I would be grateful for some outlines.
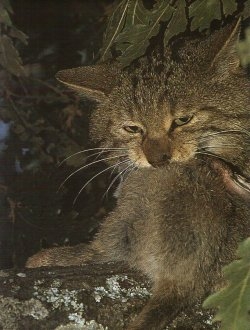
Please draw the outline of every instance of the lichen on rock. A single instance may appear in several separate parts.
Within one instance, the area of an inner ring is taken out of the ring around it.
[[[83,323],[81,324],[70,323],[65,325],[61,325],[56,328],[55,330],[108,330],[108,327],[104,327],[104,326],[98,323],[94,320],[86,321],[83,318]]]
[[[49,303],[52,305],[51,309],[54,310],[58,309],[66,311],[69,311],[73,313],[77,313],[78,317],[81,318],[85,309],[85,308],[82,302],[79,302],[78,294],[85,290],[84,289],[76,290],[62,289],[60,280],[55,279],[52,283],[49,288],[45,289],[45,288],[39,286],[44,283],[41,281],[36,281],[34,285],[34,291],[33,295],[38,299],[44,302]]]
[[[10,297],[6,297],[0,296],[0,328],[7,330],[17,330],[19,329],[18,325],[18,321],[25,316],[29,316],[37,320],[41,320],[47,317],[49,313],[42,303],[42,302],[37,299],[32,298],[28,300],[22,301]]]
[[[134,280],[130,279],[129,279],[127,275],[114,275],[112,276],[107,278],[106,281],[106,288],[103,286],[96,287],[94,290],[94,297],[96,302],[100,302],[103,297],[108,297],[112,299],[118,299],[122,301],[127,303],[128,299],[136,297],[141,298],[145,297],[146,298],[150,296],[150,293],[146,287],[142,284],[138,286]],[[121,285],[125,282],[130,284],[132,285],[128,288]]]

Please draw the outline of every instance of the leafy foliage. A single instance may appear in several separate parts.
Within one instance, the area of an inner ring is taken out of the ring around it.
[[[201,32],[210,28],[212,21],[217,20],[223,21],[227,17],[236,13],[238,9],[238,2],[235,0],[197,0],[190,2],[186,0],[157,0],[151,10],[145,7],[143,0],[121,0],[117,5],[113,13],[110,18],[104,40],[104,45],[101,51],[101,60],[103,61],[115,56],[122,66],[126,66],[139,57],[145,54],[152,38],[158,35],[161,27],[164,29],[163,37],[164,45],[167,46],[171,38],[185,32],[190,25],[191,31],[197,30]],[[245,0],[243,15],[245,17],[249,16],[250,0]]]
[[[227,287],[207,298],[204,303],[204,307],[209,308],[220,308],[213,321],[221,321],[221,330],[250,330],[250,254],[250,237],[239,246],[238,255],[240,259],[233,262],[224,268],[225,277],[229,283]]]
[[[244,3],[244,7],[243,16],[245,18],[250,17],[250,1],[248,0]]]
[[[210,27],[210,24],[213,19],[221,19],[220,4],[220,2],[216,0],[201,0],[198,5],[197,2],[192,3],[189,8],[189,14],[192,19],[191,26],[191,30],[196,30],[197,28],[200,32],[201,31]]]
[[[190,17],[193,17],[191,24],[191,30],[197,30],[201,31],[210,27],[211,22],[215,19],[222,20],[224,15],[226,17],[233,14],[237,9],[237,2],[234,0],[222,0],[222,11],[221,13],[220,2],[216,0],[203,0],[197,3],[197,1],[192,3],[189,8],[189,13]]]
[[[143,55],[145,51],[145,47],[148,47],[150,38],[158,34],[160,27],[160,21],[169,21],[174,11],[174,8],[165,2],[159,2],[154,6],[152,10],[145,9],[145,13],[142,9],[142,0],[137,0],[138,6],[134,6],[131,14],[136,16],[139,21],[138,23],[135,22],[134,17],[128,16],[129,20],[127,20],[133,24],[128,23],[121,33],[117,36],[116,40],[117,44],[117,50],[121,51],[123,58],[126,58],[126,61],[131,62],[135,57],[137,58]]]
[[[250,64],[250,28],[247,28],[245,32],[245,39],[240,41],[238,45],[238,50],[241,61],[242,66],[245,67],[249,66]]]
[[[186,2],[185,0],[181,0],[178,2],[178,6],[174,8],[174,10],[173,15],[169,24],[168,24],[164,34],[164,44],[166,47],[169,41],[173,36],[177,35],[182,32],[185,32],[187,24],[186,11]]]
[[[128,1],[126,0],[122,0],[115,9],[112,15],[110,16],[108,24],[106,30],[103,44],[102,53],[102,59],[104,60],[111,57],[111,46],[113,45],[114,41],[117,36],[122,30],[123,29],[126,16],[126,12],[128,7]]]
[[[224,0],[222,1],[223,5],[223,11],[225,16],[231,15],[233,13],[237,10],[237,3],[233,0]]]
[[[24,75],[24,70],[22,65],[22,61],[14,45],[13,40],[18,40],[27,45],[27,36],[22,32],[13,26],[9,14],[12,13],[12,9],[9,0],[4,0],[0,5],[0,22],[1,26],[0,33],[0,65],[9,72],[16,76]]]

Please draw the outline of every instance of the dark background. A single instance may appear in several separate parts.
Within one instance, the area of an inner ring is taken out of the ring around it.
[[[0,123],[0,160],[1,164],[0,183],[0,268],[21,267],[29,256],[44,247],[73,244],[88,242],[96,231],[100,222],[114,203],[112,196],[112,188],[107,198],[102,198],[111,180],[110,175],[102,175],[91,182],[79,197],[74,206],[73,201],[81,187],[94,175],[106,167],[103,163],[92,166],[72,176],[57,193],[58,188],[67,176],[85,162],[83,155],[72,157],[70,161],[58,166],[63,159],[77,151],[88,148],[88,118],[93,105],[84,100],[80,102],[79,98],[59,84],[53,76],[60,69],[92,64],[98,56],[107,17],[112,9],[112,1],[54,0],[11,0],[13,14],[11,18],[14,25],[29,37],[27,46],[17,42],[15,45],[21,56],[27,77],[17,78],[0,69],[1,84]]]

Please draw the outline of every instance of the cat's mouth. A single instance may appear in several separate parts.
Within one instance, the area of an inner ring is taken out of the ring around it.
[[[241,173],[240,169],[236,166],[226,161],[219,159],[213,159],[211,162],[213,168],[222,176],[225,186],[230,192],[235,193],[239,195],[244,198],[250,199],[250,178],[248,178]]]

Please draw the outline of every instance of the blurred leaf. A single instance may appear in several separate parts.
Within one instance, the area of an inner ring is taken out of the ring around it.
[[[109,19],[105,34],[104,36],[103,47],[101,50],[101,60],[103,61],[111,57],[111,53],[110,51],[112,44],[113,46],[114,41],[117,36],[121,31],[123,28],[125,22],[127,7],[128,9],[129,0],[123,0],[117,5]]]
[[[238,50],[240,58],[241,63],[243,67],[248,67],[246,66],[250,65],[250,27],[246,29],[245,34],[245,39],[239,41],[238,44]]]
[[[247,0],[244,4],[243,17],[245,18],[250,17],[250,0]]]
[[[0,35],[0,65],[5,69],[11,73],[16,76],[19,76],[24,75],[24,70],[22,66],[22,62],[17,51],[14,46],[12,41],[8,36],[4,35]]]
[[[200,32],[201,31],[210,27],[211,22],[215,19],[221,20],[221,16],[220,1],[216,0],[200,0],[192,3],[189,8],[189,14],[190,18],[193,17],[192,21],[191,22],[191,30],[196,30],[197,28]],[[224,0],[227,1],[229,0]]]
[[[29,43],[27,42],[28,36],[24,33],[13,26],[12,26],[9,32],[9,36],[12,36],[10,37],[15,38],[19,40],[26,45]]]
[[[134,7],[136,12],[133,11],[133,17],[127,18],[130,23],[136,16],[136,20],[144,23],[136,24],[128,26],[125,26],[124,30],[118,35],[115,41],[116,43],[116,49],[121,51],[121,55],[117,59],[123,66],[127,65],[135,59],[143,55],[148,47],[150,38],[157,35],[159,31],[161,21],[169,21],[174,11],[174,9],[170,4],[165,1],[158,1],[154,6],[152,10],[146,10],[142,11],[142,1],[140,6]]]
[[[249,238],[239,245],[238,256],[242,259],[234,261],[224,268],[225,277],[229,283],[227,287],[216,293],[210,296],[205,300],[204,305],[205,308],[217,308],[219,309],[213,321],[221,321],[221,330],[250,330],[250,315],[249,317],[250,304],[250,238]]]
[[[12,6],[11,8],[10,1],[8,0],[1,0],[2,2],[3,7],[7,9],[9,11],[7,12],[13,13]]]
[[[16,123],[13,125],[12,126],[12,130],[15,134],[19,135],[24,133],[25,131],[25,129],[23,125]]]
[[[233,14],[237,9],[237,2],[234,0],[222,0],[223,10],[224,15],[227,16]]]
[[[24,70],[22,64],[21,58],[19,56],[18,52],[15,48],[13,42],[10,38],[14,38],[19,40],[25,44],[27,44],[27,36],[16,28],[13,25],[8,12],[13,13],[9,0],[2,0],[0,4],[0,24],[3,24],[4,28],[5,34],[0,31],[0,65],[6,70],[16,76],[24,75]]]
[[[184,0],[179,0],[177,3],[177,7],[174,12],[172,18],[165,31],[164,38],[164,45],[167,46],[170,39],[174,36],[186,30],[187,22],[185,10],[186,5],[186,1]]]
[[[2,4],[0,7],[0,23],[4,24],[8,26],[12,26],[12,23],[9,15],[7,10],[2,7]]]

